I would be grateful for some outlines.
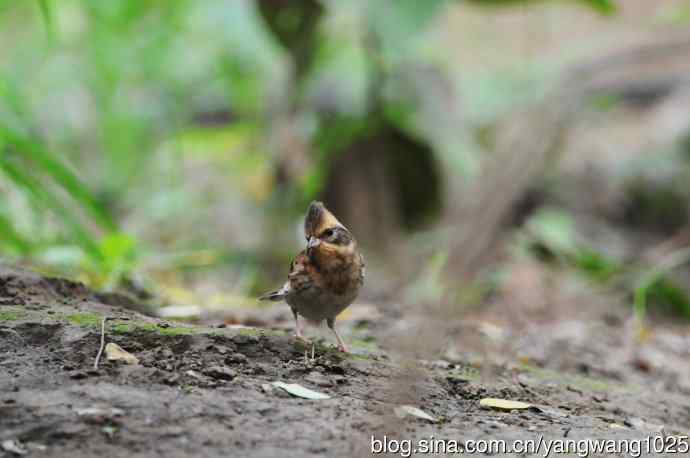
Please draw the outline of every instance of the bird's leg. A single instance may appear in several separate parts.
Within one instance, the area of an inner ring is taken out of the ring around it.
[[[303,329],[302,324],[299,319],[296,310],[293,309],[293,314],[295,321],[295,337],[299,340],[307,344],[311,343],[310,342],[309,339],[305,338],[302,333]]]
[[[302,333],[303,329],[296,310],[292,309],[295,322],[295,337],[302,342],[308,345],[311,344],[311,360],[313,363],[314,357],[314,343],[308,339],[304,337]],[[308,357],[308,351],[305,347],[304,360],[306,365],[308,365],[310,361]]]
[[[295,322],[295,335],[298,339],[302,339],[303,338],[302,331],[302,327],[297,314],[296,310],[292,309],[293,314]]]
[[[348,352],[347,348],[343,341],[336,330],[334,326],[335,322],[335,318],[330,318],[326,320],[328,326],[334,334],[337,342],[337,347],[339,351],[346,353]]]

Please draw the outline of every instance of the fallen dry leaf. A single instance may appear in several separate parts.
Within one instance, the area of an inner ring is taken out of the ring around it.
[[[138,358],[132,354],[128,352],[116,344],[111,342],[106,345],[105,350],[106,355],[108,360],[113,361],[123,361],[128,364],[139,364]]]
[[[1,445],[4,451],[18,455],[24,455],[28,452],[19,441],[13,440],[4,440]]]
[[[395,414],[400,418],[403,418],[408,416],[412,416],[433,422],[439,421],[434,417],[428,414],[420,409],[413,406],[407,405],[401,405],[394,409]]]
[[[108,408],[90,407],[79,409],[75,410],[78,416],[84,416],[97,417],[95,416],[110,417],[121,416],[125,413],[122,409],[116,408]]]
[[[297,397],[308,399],[316,400],[331,399],[328,395],[311,390],[302,386],[298,384],[289,384],[282,382],[277,381],[272,383],[273,386],[280,388],[284,390],[290,394]]]
[[[513,401],[504,399],[492,398],[485,398],[480,400],[480,406],[485,407],[492,408],[502,410],[522,410],[530,408],[532,405],[528,403],[517,401]]]

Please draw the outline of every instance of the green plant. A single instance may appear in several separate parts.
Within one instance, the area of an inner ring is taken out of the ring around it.
[[[690,261],[690,247],[686,247],[670,254],[657,265],[645,271],[640,275],[634,290],[634,309],[637,320],[641,323],[646,318],[648,303],[650,299],[662,304],[671,309],[671,311],[690,318],[690,299],[687,292],[669,278],[669,273],[674,269]]]
[[[112,284],[136,269],[151,238],[160,250],[177,244],[164,230],[207,197],[195,196],[178,186],[186,164],[203,162],[227,172],[227,181],[242,181],[254,173],[252,203],[270,201],[267,196],[295,195],[304,202],[322,193],[330,167],[341,153],[359,142],[404,137],[412,151],[441,156],[444,164],[469,175],[483,149],[457,134],[453,119],[445,124],[425,118],[427,106],[434,103],[420,96],[410,56],[423,55],[419,43],[450,1],[385,0],[356,4],[316,0],[223,2],[113,0],[97,2],[88,0],[38,1],[32,2],[0,2],[0,19],[7,50],[0,64],[0,187],[9,197],[0,203],[0,249],[11,256],[73,267],[97,285]],[[265,170],[279,162],[267,151],[266,142],[284,116],[292,115],[315,157],[297,178],[275,187]],[[506,79],[481,77],[470,85],[493,95],[481,121],[486,121],[527,93],[512,73]],[[148,218],[151,207],[165,216],[146,224],[155,235],[146,240],[141,225],[121,224],[137,209]],[[609,0],[579,0],[602,12],[611,12],[615,4]],[[475,1],[478,5],[532,3],[528,0]],[[414,161],[396,165],[409,183]],[[169,186],[164,191],[154,187],[163,181]],[[419,61],[434,67],[433,57]],[[191,237],[186,247],[200,241]]]
[[[567,212],[548,207],[537,212],[526,224],[528,246],[534,254],[543,259],[554,259],[561,266],[569,267],[590,279],[599,283],[608,285],[615,289],[621,289],[633,297],[633,309],[638,322],[644,322],[650,301],[658,308],[674,314],[690,318],[690,293],[676,282],[670,275],[673,270],[690,261],[690,248],[680,249],[670,254],[654,267],[642,262],[627,262],[605,254],[588,245],[578,238],[573,220]]]

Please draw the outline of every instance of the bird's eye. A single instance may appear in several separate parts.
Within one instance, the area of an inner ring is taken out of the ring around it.
[[[332,229],[328,229],[322,234],[326,237],[331,237],[333,234],[334,233]]]

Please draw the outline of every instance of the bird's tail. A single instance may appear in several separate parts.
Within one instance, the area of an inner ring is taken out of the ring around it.
[[[262,295],[257,299],[261,301],[267,300],[274,301],[279,301],[283,299],[285,295],[284,289],[280,289],[275,291],[269,292]]]

